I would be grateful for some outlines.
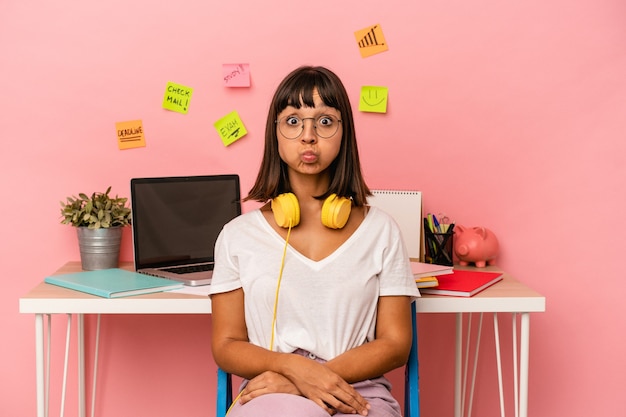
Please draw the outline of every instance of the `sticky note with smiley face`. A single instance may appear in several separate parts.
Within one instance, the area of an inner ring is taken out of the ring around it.
[[[387,113],[388,92],[388,88],[380,86],[362,86],[359,103],[359,111],[366,112],[383,113]]]

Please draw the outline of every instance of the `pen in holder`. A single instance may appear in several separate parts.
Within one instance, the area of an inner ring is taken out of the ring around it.
[[[450,266],[453,266],[453,238],[454,236],[453,225],[450,225],[445,232],[434,232],[430,230],[427,219],[424,219],[425,245],[425,262],[427,263]]]

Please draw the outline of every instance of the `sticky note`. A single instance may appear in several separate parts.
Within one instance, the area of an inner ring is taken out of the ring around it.
[[[249,64],[223,64],[222,67],[223,81],[225,87],[250,87],[250,71]]]
[[[359,49],[362,58],[364,58],[389,50],[380,24],[377,24],[360,30],[354,33]]]
[[[192,88],[177,84],[172,82],[168,82],[166,89],[162,106],[165,109],[184,114],[188,112],[190,102],[193,91]]]
[[[385,113],[387,112],[388,92],[388,88],[379,86],[362,86],[359,103],[359,111],[366,112]]]
[[[141,119],[132,121],[118,122],[117,121],[116,126],[118,142],[118,146],[120,150],[146,146],[142,123]]]
[[[233,111],[215,122],[214,125],[221,139],[225,146],[228,146],[239,139],[246,135],[247,131],[237,112]]]

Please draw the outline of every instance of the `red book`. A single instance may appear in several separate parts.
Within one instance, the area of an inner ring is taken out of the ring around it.
[[[422,294],[445,295],[449,296],[466,297],[470,297],[476,294],[503,279],[503,272],[492,272],[469,270],[457,270],[455,269],[452,274],[441,275],[437,277],[439,285],[431,288],[423,288],[419,290]]]

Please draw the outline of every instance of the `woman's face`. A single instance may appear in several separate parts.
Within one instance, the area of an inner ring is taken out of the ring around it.
[[[302,107],[298,109],[289,105],[277,115],[276,132],[278,140],[278,149],[281,159],[288,165],[289,169],[297,173],[314,175],[324,172],[336,158],[341,147],[342,137],[343,132],[340,112],[336,109],[325,105],[315,89],[313,95],[315,107]]]

